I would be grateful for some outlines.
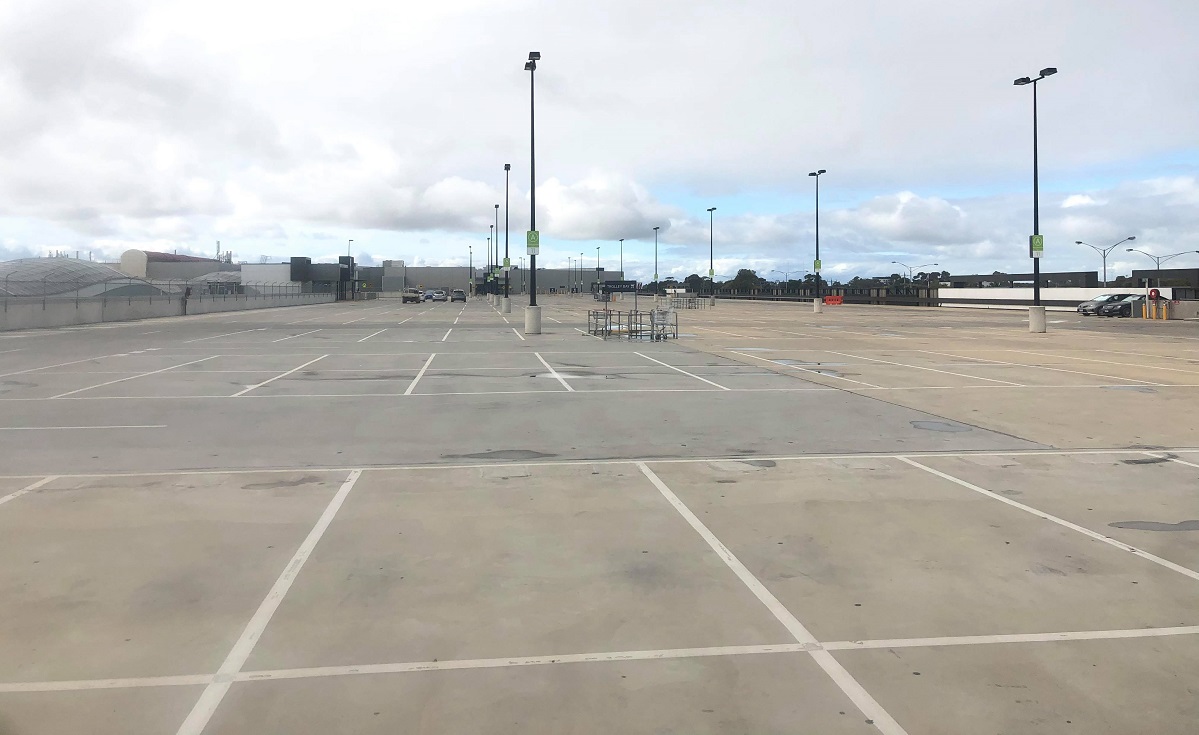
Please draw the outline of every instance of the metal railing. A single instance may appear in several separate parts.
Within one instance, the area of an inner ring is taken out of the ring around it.
[[[129,277],[108,279],[100,281],[74,281],[58,279],[20,280],[8,276],[0,281],[0,302],[6,312],[10,304],[26,304],[40,300],[44,309],[50,303],[74,302],[77,306],[82,303],[100,303],[124,301],[132,305],[133,301],[152,303],[169,300],[177,301],[185,297],[190,301],[247,300],[303,296],[301,284],[296,282],[257,282],[176,280],[152,280]]]
[[[677,313],[670,309],[655,309],[647,311],[588,310],[588,334],[604,339],[613,338],[622,338],[633,340],[661,341],[679,338]]]

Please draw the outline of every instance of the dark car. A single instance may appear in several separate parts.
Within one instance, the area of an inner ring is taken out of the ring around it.
[[[1122,300],[1135,294],[1125,293],[1114,293],[1110,294],[1104,294],[1082,303],[1077,306],[1077,313],[1084,315],[1093,315],[1098,313],[1099,308],[1106,304],[1113,302]]]
[[[1146,297],[1142,295],[1127,295],[1125,298],[1107,303],[1100,306],[1097,312],[1097,316],[1110,317],[1130,317],[1135,313],[1139,314]]]
[[[453,289],[450,294],[450,302],[460,301],[464,303],[467,301],[467,297],[465,291],[461,289]]]
[[[432,301],[434,298],[435,292],[432,290],[426,290],[423,295],[423,301]]]

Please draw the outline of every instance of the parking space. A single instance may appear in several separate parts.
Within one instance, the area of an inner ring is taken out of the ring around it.
[[[815,316],[792,305],[737,303],[680,315],[685,339],[667,343],[604,341],[580,334],[588,301],[546,298],[542,335],[524,335],[485,302],[431,306],[372,302],[158,321],[154,327],[45,331],[0,359],[0,580],[0,732],[212,733],[793,732],[904,734],[982,732],[1191,733],[1199,632],[1198,450],[1199,344],[1170,323],[1149,334],[1066,320],[1055,335],[1031,335],[1017,315],[850,307]]]

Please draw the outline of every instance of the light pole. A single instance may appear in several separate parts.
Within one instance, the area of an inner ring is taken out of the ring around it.
[[[827,172],[823,169],[817,170],[808,174],[816,179],[815,196],[815,258],[814,262],[815,280],[815,290],[814,311],[821,311],[821,278],[820,276],[821,266],[819,246],[819,177]]]
[[[348,241],[347,248],[347,257],[351,257],[351,249],[353,241],[353,239],[349,239]]]
[[[468,245],[468,261],[469,283],[468,287],[470,296],[474,297],[474,285],[475,281],[473,269],[473,246]]]
[[[1039,179],[1037,83],[1047,77],[1056,74],[1058,70],[1052,66],[1041,70],[1037,78],[1023,77],[1014,80],[1013,85],[1018,86],[1033,85],[1033,196],[1034,200],[1033,221],[1033,239],[1030,239],[1030,256],[1033,260],[1034,272],[1034,306],[1040,306],[1040,273],[1041,241],[1039,229]],[[1034,250],[1034,242],[1038,243],[1038,249]]]
[[[655,244],[654,249],[654,275],[655,297],[658,296],[658,234],[660,227],[658,226],[653,227]]]
[[[789,276],[793,273],[793,271],[784,271],[775,269],[770,271],[772,273],[780,273],[784,275],[784,292],[790,280]]]
[[[619,239],[620,246],[619,265],[622,279],[624,278],[623,265],[623,246],[624,238]]]
[[[505,301],[502,311],[506,312],[510,312],[510,291],[509,242],[509,178],[511,165],[507,163],[504,164],[505,178],[505,255],[504,259],[505,267],[504,296]]]
[[[1135,236],[1129,236],[1118,242],[1105,248],[1101,248],[1090,244],[1080,240],[1076,241],[1076,244],[1084,245],[1094,250],[1100,254],[1102,259],[1103,273],[1103,286],[1105,289],[1108,285],[1106,274],[1106,258],[1114,248],[1125,242],[1137,240]]]
[[[1147,256],[1155,262],[1156,268],[1157,286],[1161,288],[1161,264],[1166,261],[1178,256],[1193,253],[1199,253],[1199,250],[1191,251],[1184,251],[1168,255],[1158,256],[1152,254],[1138,249],[1128,248],[1126,252],[1137,252]]]
[[[535,181],[535,74],[537,63],[541,57],[540,52],[532,51],[523,69],[530,72],[530,212],[529,239],[533,237],[532,233],[536,232]],[[530,295],[529,308],[526,312],[525,333],[541,334],[541,316],[536,299],[536,249],[531,247],[528,251],[530,259]]]
[[[714,211],[716,211],[716,207],[712,207],[707,209],[710,216],[710,262],[709,273],[710,297],[714,297]]]
[[[912,271],[916,268],[922,268],[930,266],[939,266],[939,263],[920,264],[922,265],[911,266],[898,261],[891,261],[892,264],[897,264],[908,269],[908,278],[909,282],[913,281]]]
[[[525,278],[524,257],[520,257],[519,260],[520,264],[521,280],[521,291],[523,294],[525,287]]]
[[[495,225],[489,225],[489,260],[487,272],[487,280],[490,284],[492,280],[493,268],[495,262],[493,253],[498,250],[498,239],[493,239],[495,234]],[[489,287],[489,294],[493,290]]]
[[[594,283],[598,284],[600,281],[600,246],[596,246],[596,270],[595,279]]]
[[[574,265],[572,256],[568,256],[568,294],[573,293],[574,289]]]

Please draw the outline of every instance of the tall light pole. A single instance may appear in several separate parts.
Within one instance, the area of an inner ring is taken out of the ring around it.
[[[621,274],[621,278],[624,279],[623,264],[623,246],[624,238],[619,238],[619,248],[620,246],[619,255],[619,265]]]
[[[1105,289],[1108,285],[1106,274],[1106,258],[1114,248],[1125,242],[1137,240],[1135,236],[1129,236],[1118,242],[1105,248],[1101,248],[1090,244],[1080,240],[1076,241],[1076,244],[1084,245],[1094,250],[1100,254],[1102,259],[1103,275],[1103,286]]]
[[[709,274],[710,295],[714,295],[714,211],[716,211],[716,207],[712,207],[707,209],[710,216],[710,261]]]
[[[912,273],[915,268],[922,268],[930,266],[939,266],[939,263],[920,264],[922,265],[911,266],[898,261],[891,261],[891,263],[900,265],[908,270],[908,279],[910,283],[913,279]]]
[[[347,257],[351,257],[351,249],[353,241],[353,239],[349,239],[348,241],[347,248]]]
[[[1043,250],[1043,242],[1039,230],[1039,177],[1038,132],[1037,83],[1049,76],[1056,74],[1058,70],[1053,67],[1048,67],[1041,70],[1037,78],[1023,77],[1014,80],[1013,85],[1018,86],[1033,85],[1033,197],[1034,201],[1033,218],[1033,236],[1030,240],[1030,256],[1033,260],[1034,272],[1034,306],[1040,306],[1040,260]]]
[[[584,262],[583,257],[585,253],[580,252],[578,262],[577,260],[578,270],[579,294],[583,293],[583,287],[584,272],[583,274]]]
[[[492,289],[491,285],[492,279],[494,261],[494,253],[498,248],[498,240],[494,239],[495,229],[494,225],[489,225],[489,251],[486,281],[488,284],[488,293],[491,293]]]
[[[821,279],[820,275],[821,267],[819,244],[819,177],[827,172],[821,169],[808,174],[816,179],[815,196],[815,259],[814,263],[815,279],[815,299],[814,303],[818,307],[821,302]]]
[[[505,305],[503,311],[510,311],[510,303],[509,299],[510,295],[509,236],[509,179],[511,164],[504,163],[505,179],[505,251],[504,262],[505,270],[504,291]]]
[[[475,279],[473,269],[473,246],[468,245],[468,261],[469,283],[468,287],[470,296],[474,297],[474,289]]]
[[[660,228],[659,226],[653,227],[655,243],[654,250],[654,274],[655,296],[657,296],[659,291],[658,286],[658,232]]]
[[[1168,255],[1158,256],[1152,254],[1138,249],[1128,248],[1126,252],[1138,252],[1152,259],[1155,263],[1156,268],[1157,286],[1161,288],[1161,264],[1166,261],[1178,256],[1193,253],[1199,253],[1199,250],[1191,251],[1184,251]]]
[[[540,53],[535,51],[530,53],[524,69],[530,72],[530,213],[529,238],[536,231],[535,182],[535,74],[537,63],[541,57]],[[536,249],[530,248],[528,253],[530,258],[530,299],[529,304],[530,308],[537,307],[536,292]],[[526,333],[541,333],[540,309],[532,314],[527,313],[526,324]]]

